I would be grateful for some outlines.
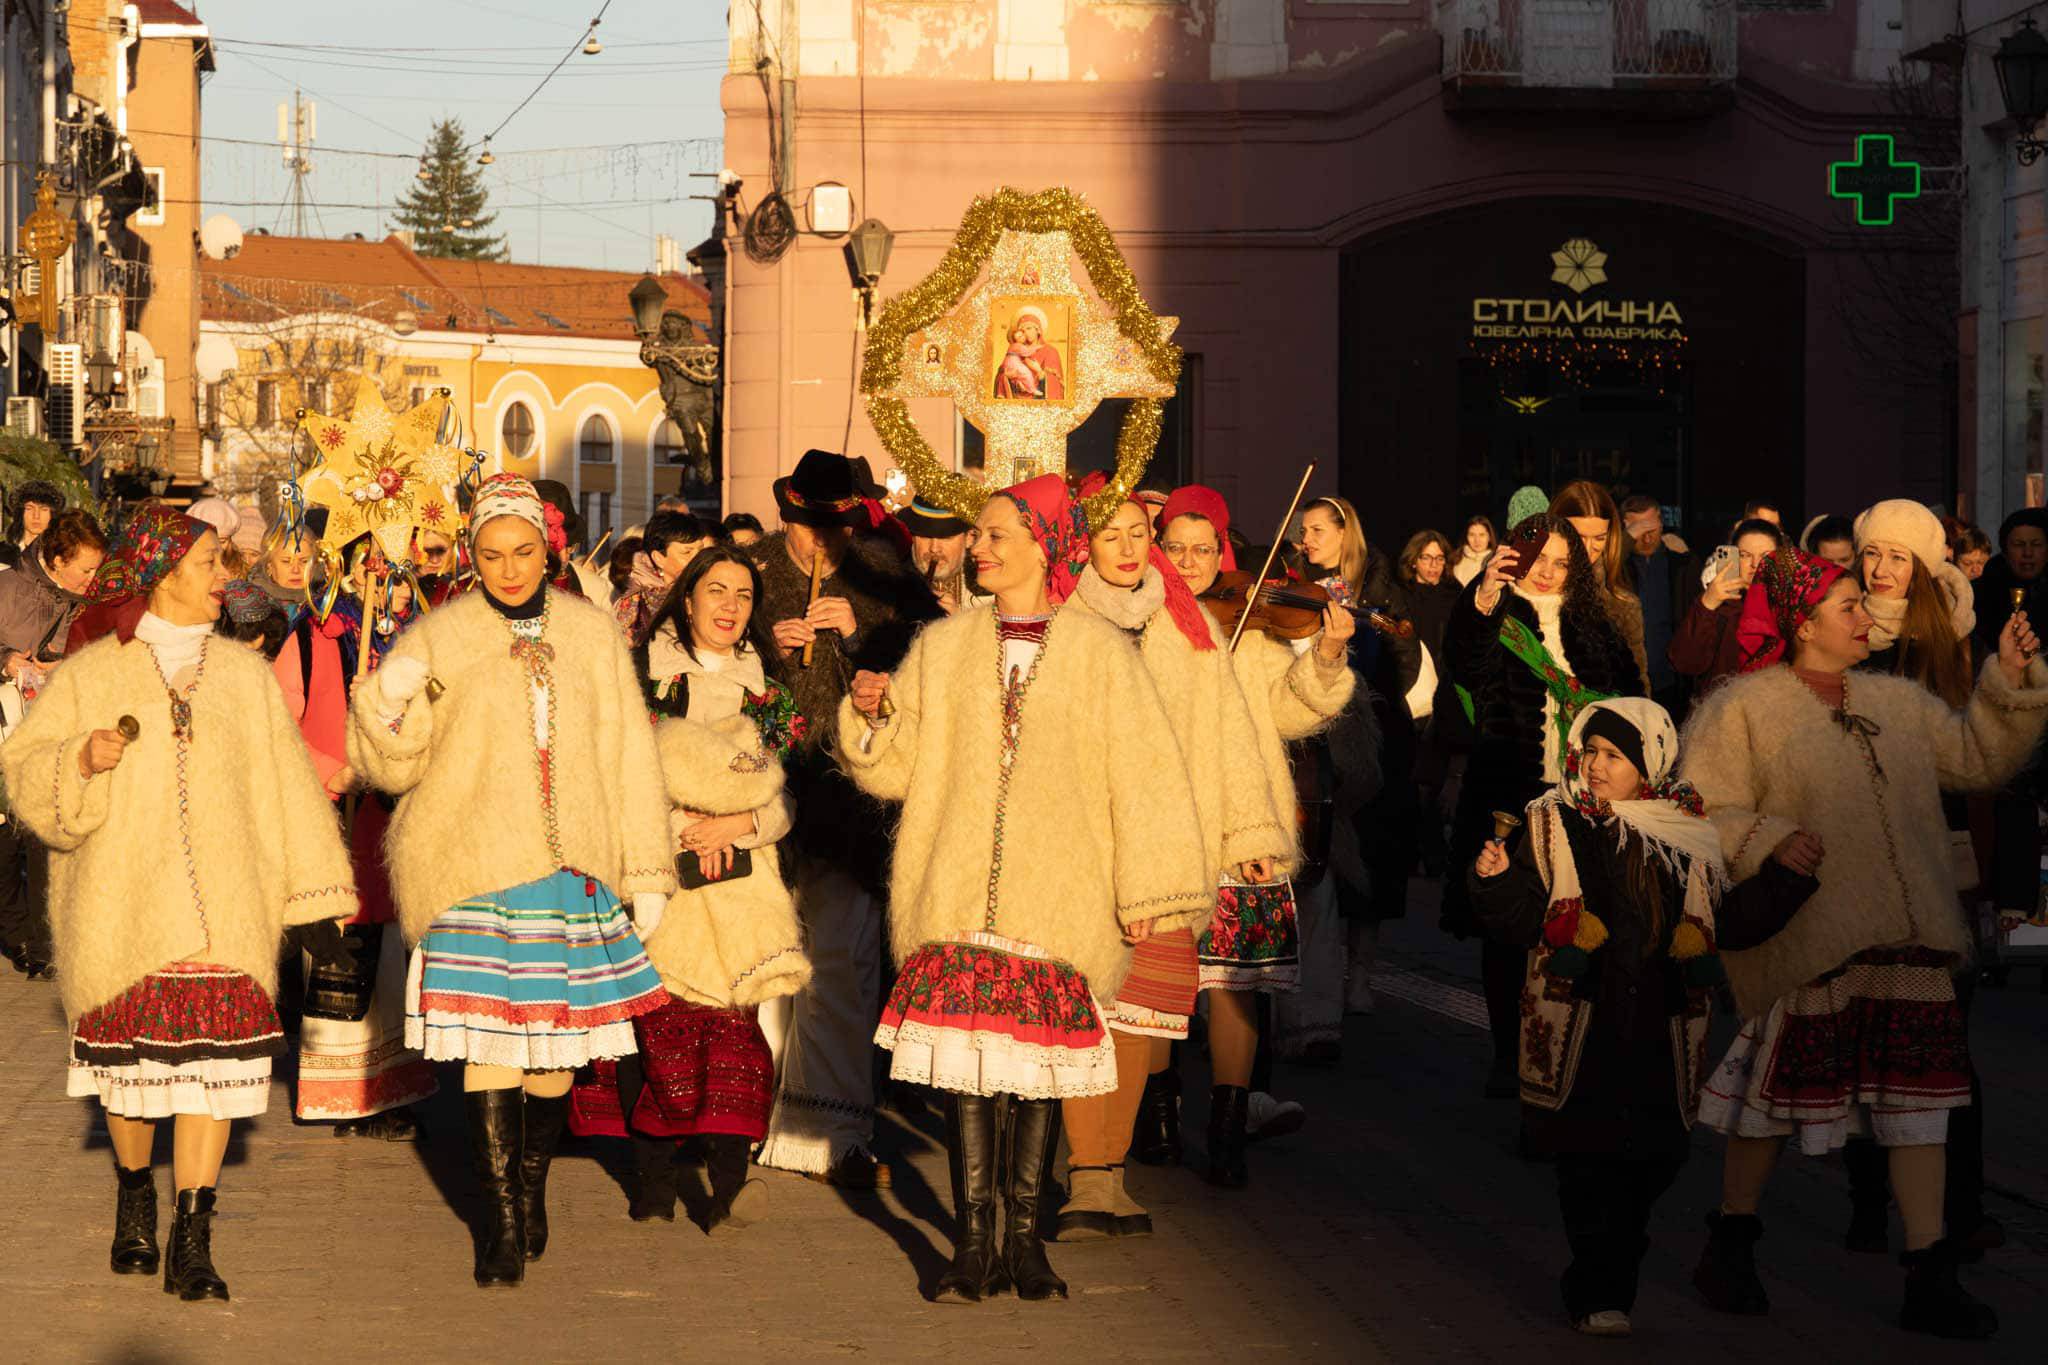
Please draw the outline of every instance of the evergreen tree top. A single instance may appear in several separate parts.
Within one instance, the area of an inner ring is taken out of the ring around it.
[[[437,121],[421,157],[426,179],[416,181],[400,199],[395,214],[397,223],[414,234],[415,250],[422,256],[450,259],[502,259],[506,254],[504,236],[487,231],[495,223],[496,213],[487,212],[488,194],[480,167],[473,162],[459,119]]]

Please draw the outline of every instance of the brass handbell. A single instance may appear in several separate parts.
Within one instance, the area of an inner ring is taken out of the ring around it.
[[[140,725],[138,720],[132,715],[123,714],[117,721],[116,728],[125,741],[132,743],[140,737]]]
[[[1495,840],[1506,841],[1514,832],[1522,827],[1523,822],[1519,816],[1503,811],[1493,811],[1492,817]]]

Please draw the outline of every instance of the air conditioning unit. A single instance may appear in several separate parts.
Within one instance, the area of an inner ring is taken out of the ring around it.
[[[76,343],[56,343],[45,348],[45,361],[48,383],[45,416],[47,424],[47,439],[65,448],[74,448],[84,443],[82,425],[86,408],[85,377],[81,346]]]
[[[6,401],[6,430],[11,434],[22,437],[39,438],[43,437],[43,408],[40,400],[32,396],[9,396]]]

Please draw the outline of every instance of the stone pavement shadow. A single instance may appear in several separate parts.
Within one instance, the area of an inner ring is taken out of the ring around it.
[[[951,1264],[952,1222],[949,1191],[944,1200],[916,1166],[906,1160],[891,1163],[892,1187],[889,1191],[869,1191],[832,1187],[847,1210],[878,1228],[901,1248],[917,1277],[919,1294],[929,1300],[940,1274]],[[930,1145],[930,1137],[899,1115],[883,1109],[877,1116],[877,1148],[887,1152]],[[926,1228],[944,1232],[943,1246],[934,1242]]]
[[[423,1117],[424,1136],[411,1144],[423,1168],[449,1209],[467,1226],[475,1227],[475,1215],[480,1205],[479,1192],[470,1159],[462,1086],[461,1066],[440,1066],[435,1069],[441,1084],[435,1096],[413,1108]]]

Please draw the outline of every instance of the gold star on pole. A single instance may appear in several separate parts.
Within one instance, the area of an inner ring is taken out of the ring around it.
[[[376,384],[365,378],[358,381],[352,412],[348,418],[310,412],[300,413],[299,424],[311,439],[320,461],[303,473],[299,482],[307,503],[329,509],[321,544],[335,553],[362,535],[371,534],[389,561],[409,562],[414,534],[421,529],[456,535],[462,523],[451,492],[460,467],[460,453],[437,439],[450,400],[445,389],[404,413],[392,414]]]

